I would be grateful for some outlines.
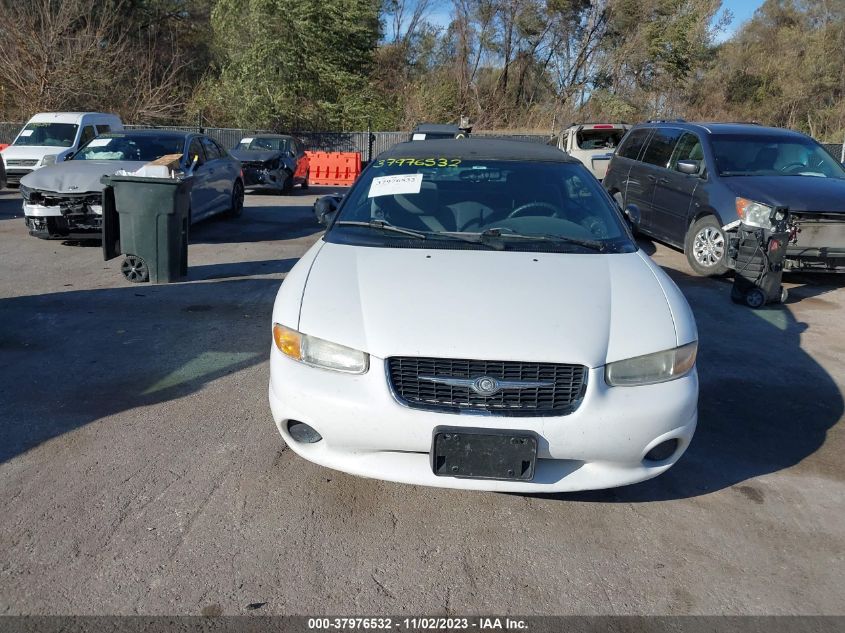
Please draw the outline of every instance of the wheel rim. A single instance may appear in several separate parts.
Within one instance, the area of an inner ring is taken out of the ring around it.
[[[703,227],[695,236],[693,242],[693,256],[696,262],[701,266],[710,267],[717,265],[722,261],[725,251],[725,238],[721,231],[713,227]]]
[[[128,255],[121,264],[121,270],[126,279],[133,282],[142,281],[148,277],[148,270],[146,264],[142,258],[132,255]]]

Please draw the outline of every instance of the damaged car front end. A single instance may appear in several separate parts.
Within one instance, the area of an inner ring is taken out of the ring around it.
[[[279,152],[266,151],[266,152],[251,151],[247,152],[240,152],[241,156],[237,156],[238,152],[232,152],[241,161],[246,188],[275,190],[280,192],[285,191],[292,186],[292,181],[295,165],[290,157],[286,161]]]
[[[31,235],[45,239],[84,239],[99,238],[102,224],[102,191],[96,191],[77,193],[63,193],[35,190],[22,185],[19,190],[22,194],[26,225]]]
[[[230,151],[231,155],[241,162],[245,187],[255,190],[268,190],[283,194],[290,194],[296,184],[304,189],[308,189],[309,160],[302,144],[297,138],[286,135],[267,134],[244,138]]]

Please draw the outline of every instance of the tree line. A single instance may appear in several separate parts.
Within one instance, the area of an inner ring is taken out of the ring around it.
[[[729,32],[731,17],[716,0],[131,0],[0,0],[0,119],[21,121],[37,111],[112,110],[133,123],[154,124],[200,122],[204,125],[283,130],[407,129],[419,121],[456,122],[465,118],[478,128],[557,131],[570,122],[600,120],[632,122],[652,118],[752,121],[798,129],[827,140],[838,140],[845,132],[845,0],[767,0],[748,21]]]

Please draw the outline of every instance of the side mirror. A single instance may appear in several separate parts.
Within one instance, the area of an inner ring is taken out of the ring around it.
[[[314,211],[317,221],[321,224],[325,226],[331,223],[338,208],[340,203],[341,197],[336,195],[328,195],[320,198],[314,203]]]
[[[631,225],[635,227],[639,225],[641,221],[641,214],[639,209],[636,205],[629,204],[624,208],[624,213]]]
[[[677,163],[677,170],[682,173],[689,175],[695,175],[699,174],[701,166],[701,162],[697,160],[679,160]]]

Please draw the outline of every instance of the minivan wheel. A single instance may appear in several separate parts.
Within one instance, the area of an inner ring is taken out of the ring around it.
[[[696,274],[703,276],[719,276],[727,272],[728,268],[726,263],[727,247],[727,237],[714,216],[706,216],[691,224],[685,238],[684,251],[690,266]]]

